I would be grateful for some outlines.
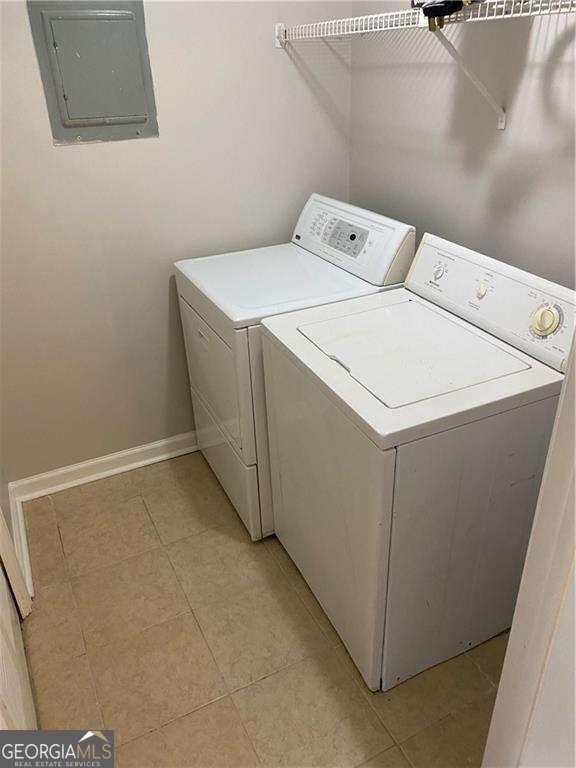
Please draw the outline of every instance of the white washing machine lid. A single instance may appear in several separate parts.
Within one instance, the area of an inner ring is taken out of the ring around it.
[[[325,354],[346,369],[353,378],[389,408],[397,408],[473,386],[529,369],[529,364],[485,338],[479,336],[472,327],[467,327],[444,316],[431,306],[408,298],[398,303],[319,322],[300,325],[299,330]]]
[[[264,340],[289,357],[346,415],[363,432],[380,448],[387,449],[545,398],[559,395],[563,378],[562,374],[462,319],[403,288],[396,289],[333,304],[315,307],[263,320]],[[362,340],[361,324],[370,340]]]
[[[227,316],[237,329],[258,323],[262,318],[311,306],[374,293],[380,289],[292,243],[272,246],[176,262],[176,269]]]

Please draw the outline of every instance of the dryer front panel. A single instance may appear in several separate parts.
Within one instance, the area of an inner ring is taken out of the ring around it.
[[[253,541],[261,539],[262,535],[259,500],[257,470],[256,466],[244,464],[227,437],[216,422],[200,395],[192,389],[192,401],[199,447],[247,529]]]
[[[191,386],[199,393],[210,408],[219,426],[228,437],[246,464],[255,463],[254,429],[247,335],[245,330],[233,332],[232,345],[227,344],[181,296],[180,306]]]

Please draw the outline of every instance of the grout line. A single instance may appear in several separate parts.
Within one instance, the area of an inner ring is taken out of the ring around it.
[[[271,552],[271,547],[267,547],[268,554],[276,564],[291,589],[297,597],[308,613],[312,618],[315,624],[319,629],[325,639],[332,645],[332,641],[324,631],[321,625],[293,583],[290,574],[283,568],[281,559],[275,555],[273,549]],[[299,572],[298,571],[298,576],[307,584]],[[282,546],[277,538],[275,537],[278,542],[279,546]]]
[[[163,545],[159,542],[144,549],[130,554],[95,568],[90,568],[77,574],[70,573],[68,579],[71,584],[74,581],[79,580],[92,575],[97,574],[104,570],[109,571],[128,561],[149,553],[157,551],[163,548]],[[64,555],[65,560],[67,561],[66,555]]]
[[[228,698],[237,715],[243,730],[257,758],[259,763],[261,763],[261,759],[256,747],[247,730],[243,719],[235,703],[227,681],[219,664],[214,653],[188,595],[167,552],[166,555],[176,579],[182,591],[202,637],[204,641],[216,668],[217,669],[227,693],[217,700]]]
[[[104,498],[95,498],[84,501],[80,501],[77,505],[68,507],[63,509],[54,504],[54,513],[58,524],[65,522],[70,515],[77,515],[82,512],[82,517],[95,509],[100,510],[116,512],[123,511],[127,505],[138,499],[144,502],[143,495],[140,490],[136,490],[129,495],[117,497],[111,496]]]
[[[231,704],[235,711],[243,731],[247,738],[260,765],[263,765],[263,759],[257,749],[256,745],[250,735],[247,729],[246,725],[239,709],[232,695],[230,695],[230,700]]]
[[[89,647],[86,636],[85,627],[82,621],[77,598],[72,583],[72,579],[78,579],[106,568],[114,567],[121,563],[151,551],[162,550],[174,574],[177,586],[184,597],[188,609],[168,618],[137,630],[134,635],[139,635],[147,630],[185,615],[192,615],[218,670],[223,686],[227,692],[192,710],[179,716],[184,717],[194,711],[229,696],[228,687],[224,678],[213,656],[212,650],[206,640],[199,623],[167,552],[166,547],[158,535],[158,543],[141,552],[133,553],[110,564],[72,576],[65,550],[56,507],[50,493],[45,497],[50,499],[58,539],[67,579],[62,582],[57,582],[44,586],[69,588],[73,604],[74,617],[78,624],[83,644],[83,652],[69,658],[86,658],[92,691],[101,719],[102,725],[106,728],[103,705],[100,700],[96,683],[95,675],[90,656],[90,652],[99,652],[112,644],[113,640],[101,646]],[[155,525],[142,493],[136,493],[132,498],[141,498],[146,513],[153,528],[157,532]],[[33,692],[37,693],[30,663],[28,663]],[[147,731],[136,738],[158,729],[172,721],[167,721],[158,728]],[[37,695],[34,698],[36,711],[39,711]],[[119,746],[128,743],[134,739],[121,742]],[[131,500],[121,498],[120,503]]]
[[[230,688],[214,655],[210,644],[205,635],[204,631],[186,592],[182,586],[191,611],[197,622],[203,637],[208,647],[216,665],[224,681],[230,696],[245,689],[284,670],[291,668],[313,657],[314,656],[305,656],[290,663],[266,673],[244,685],[231,689]],[[261,542],[246,542],[251,545],[255,545],[263,548],[266,554],[267,559],[276,567],[283,580],[289,588],[291,592],[295,592],[299,600],[304,606],[309,614],[310,613],[303,602],[300,597],[293,588],[289,580],[277,560],[268,549],[263,547]],[[326,637],[322,631],[320,626],[311,614],[310,614],[323,637]],[[180,583],[178,575],[171,560],[171,564]],[[330,644],[332,650],[336,648]]]
[[[352,671],[348,671],[349,675],[358,689],[359,689],[370,708],[391,738],[396,746],[400,749],[411,766],[412,764],[407,754],[405,754],[402,744],[420,733],[424,730],[437,724],[446,718],[457,713],[462,709],[468,706],[478,699],[482,698],[490,693],[490,690],[473,697],[471,700],[451,710],[444,716],[432,723],[428,724],[404,740],[397,739],[393,733],[388,727],[379,710],[372,704],[371,697],[383,691],[368,691],[363,684]],[[310,614],[315,620],[316,618],[291,582],[286,570],[282,567],[282,559],[276,556],[272,550],[271,554],[286,577],[292,589],[298,596]],[[474,659],[470,655],[470,660],[482,675],[489,683],[491,688],[497,687],[484,671],[477,665]],[[348,653],[343,643],[341,649],[344,653]],[[472,649],[467,650],[460,655],[466,656]],[[316,622],[322,631],[322,626],[317,621]],[[354,663],[351,658],[350,663]]]
[[[200,705],[180,714],[175,717],[168,720],[133,737],[123,740],[118,744],[118,748],[125,746],[125,745],[156,731],[160,731],[165,726],[198,711],[230,696],[224,679],[220,673],[226,692],[216,696]],[[127,643],[135,637],[143,634],[147,631],[184,616],[192,615],[206,643],[198,621],[189,605],[189,609],[138,630],[131,636],[124,638]],[[99,652],[104,650],[114,643],[114,639],[106,644],[91,649],[92,652]],[[92,666],[90,656],[88,649],[86,653],[88,662],[92,676],[94,673]],[[100,705],[105,729],[106,727],[102,705]],[[206,644],[212,656],[211,648]]]
[[[175,539],[168,541],[164,541],[154,518],[148,505],[145,495],[143,495],[142,499],[149,515],[160,542],[163,547],[170,547],[183,541],[200,536],[210,531],[217,530],[231,524],[228,522],[219,523],[215,525],[210,525],[203,529],[193,533],[187,533]]]
[[[65,570],[70,578],[70,573],[68,568],[68,564],[66,552],[62,536],[62,532],[58,520],[56,520],[56,529],[58,536],[60,547],[61,553],[64,560]]]
[[[168,617],[142,627],[135,628],[134,631],[124,636],[114,637],[103,644],[95,645],[86,643],[86,652],[88,656],[98,653],[115,644],[121,644],[128,643],[131,639],[143,634],[148,631],[171,621],[190,615],[190,610],[186,609]]]
[[[306,656],[276,669],[266,673],[260,677],[236,688],[229,692],[231,696],[232,696],[245,690],[256,684],[261,682],[275,675],[285,671],[314,658],[310,656]]]
[[[413,763],[405,749],[402,743],[399,743],[396,745],[400,752],[404,757],[407,762],[411,768],[416,768],[415,764]]]
[[[144,494],[142,494],[141,497],[144,508],[150,522],[162,547],[164,547],[165,543],[162,538],[154,517],[153,517]]]
[[[177,583],[184,596],[185,600],[194,619],[204,642],[209,651],[211,657],[225,687],[229,696],[230,692],[229,687],[225,677],[218,663],[211,646],[207,639],[203,629],[185,588],[179,577],[178,573],[168,553],[164,552],[168,561]]]
[[[118,749],[139,739],[154,733],[162,731],[167,726],[177,721],[185,718],[229,697],[229,693],[225,693],[207,701],[202,704],[174,717],[139,734],[123,740],[118,744]]]
[[[75,617],[78,623],[82,637],[84,647],[84,651],[87,655],[88,649],[88,643],[87,643],[84,625],[81,618],[81,614],[76,597],[76,595],[72,586],[71,582],[68,582],[69,590],[72,596],[72,601],[73,601]],[[89,665],[91,660],[88,657]]]
[[[120,749],[138,740],[146,737],[156,733],[160,733],[164,726],[174,721],[172,720],[155,727],[140,734],[124,740],[120,744],[116,743],[116,737],[115,740],[115,750],[116,754]],[[187,716],[186,714],[181,717]]]
[[[394,744],[370,756],[365,758],[359,763],[355,764],[354,768],[363,768],[367,762],[370,762],[375,759],[393,750],[399,749],[398,745]],[[414,768],[413,764],[405,757],[406,761],[407,761],[410,768]],[[399,750],[402,756],[405,754],[400,750]]]
[[[232,689],[230,689],[226,681],[219,665],[213,653],[209,642],[205,635],[204,631],[186,592],[182,586],[190,608],[199,626],[206,643],[223,678],[230,695],[234,694],[247,688],[282,671],[290,668],[313,657],[314,656],[305,656],[290,663],[266,673],[250,682]],[[251,542],[247,541],[247,544],[262,547],[268,560],[277,568],[279,573],[283,580],[289,588],[291,592],[295,592],[286,575],[274,556],[267,549],[263,547],[261,542]],[[312,615],[310,614],[323,637],[326,637]],[[299,601],[303,603],[299,595],[296,594]],[[177,572],[175,571],[177,580],[178,578]],[[172,561],[170,561],[174,569]]]
[[[470,660],[478,672],[487,680],[491,687],[497,690],[498,686],[480,666],[471,655]]]
[[[101,716],[101,723],[103,728],[106,729],[106,724],[104,714],[104,707],[100,699],[96,682],[95,674],[92,665],[89,654],[86,651],[86,663],[87,663],[94,697]]]
[[[227,698],[228,694],[223,694],[202,704],[177,716],[148,729],[141,733],[126,739],[123,739],[117,747],[120,748],[152,733],[160,732],[167,726],[177,721],[187,717],[220,701]]]
[[[75,617],[79,625],[84,647],[84,652],[71,658],[86,656],[93,693],[105,728],[104,709],[100,700],[90,653],[104,651],[113,643],[114,639],[90,649],[86,640],[85,628],[81,618],[73,582],[100,571],[113,568],[129,560],[160,549],[169,564],[179,590],[183,596],[188,609],[162,620],[137,629],[134,633],[134,637],[165,623],[186,615],[192,615],[226,691],[207,702],[120,743],[119,748],[151,733],[159,732],[168,725],[224,699],[229,699],[242,726],[243,730],[257,757],[261,759],[255,744],[249,734],[234,696],[258,683],[315,657],[311,654],[265,674],[246,684],[231,690],[202,627],[192,603],[168,551],[171,546],[213,531],[230,527],[231,523],[227,521],[192,534],[188,534],[170,542],[164,542],[145,498],[146,489],[140,487],[131,498],[140,498],[150,523],[158,538],[158,543],[139,552],[132,553],[109,564],[75,575],[70,574],[68,559],[64,547],[56,506],[51,494],[47,495],[51,502],[67,579],[62,582],[55,582],[42,587],[68,587],[72,595]],[[329,654],[337,658],[339,652],[347,653],[345,647],[334,643],[332,636],[328,634],[298,588],[295,579],[299,578],[306,584],[300,573],[294,574],[276,549],[264,541],[258,544],[266,554],[266,560],[272,564],[283,582],[296,597],[330,647]],[[397,747],[410,766],[414,766],[405,750],[405,743],[425,730],[436,726],[473,702],[477,697],[451,711],[445,716],[426,726],[400,742],[389,729],[377,709],[371,703],[371,693],[364,686],[351,667],[344,670],[384,730],[392,740],[392,744],[374,757]],[[470,657],[472,664],[488,682],[491,690],[497,687],[474,659]],[[117,503],[124,503],[130,499],[122,499]],[[490,690],[482,694],[487,696]],[[246,544],[254,545],[247,540]]]
[[[272,558],[277,564],[289,585],[313,620],[331,647],[333,653],[339,650],[347,654],[347,650],[342,643],[340,647],[332,643],[332,639],[325,633],[322,626],[292,582],[286,571],[282,566],[281,558],[276,556],[272,547],[269,547],[268,551]],[[394,746],[399,746],[399,743],[389,729],[378,711],[372,704],[364,686],[357,678],[353,671],[345,668],[345,672],[352,681],[361,694],[363,699],[375,715],[380,724],[392,740]],[[306,583],[304,579],[298,571],[298,576]],[[282,546],[276,536],[279,546]],[[354,663],[350,657],[350,663]],[[321,607],[319,603],[320,610],[324,610]],[[329,621],[327,615],[325,620]],[[370,694],[377,693],[369,691]]]
[[[247,730],[243,719],[234,700],[227,681],[224,675],[221,667],[217,660],[210,643],[205,634],[204,630],[191,602],[188,595],[181,582],[174,566],[169,556],[167,555],[169,561],[176,578],[184,594],[189,607],[198,627],[200,633],[204,641],[225,688],[227,692],[222,698],[228,698],[237,715],[243,730],[260,764],[261,761],[260,756],[253,741],[250,736]]]
[[[380,723],[393,742],[393,746],[398,747],[409,764],[413,768],[413,765],[405,751],[402,745],[410,739],[428,728],[438,724],[447,717],[451,716],[475,701],[478,698],[488,695],[489,691],[474,697],[471,701],[451,710],[443,717],[423,727],[406,739],[399,740],[388,727],[382,715],[372,702],[371,697],[377,695],[378,691],[373,692],[368,690],[364,685],[351,670],[346,670],[349,676]],[[300,595],[287,574],[287,570],[282,567],[282,559],[274,554],[274,550],[270,548],[270,552],[273,558],[289,583],[291,587],[322,631],[322,627],[316,618]],[[479,670],[488,681],[492,687],[494,687],[492,682],[484,672],[480,668]],[[341,649],[343,653],[348,653],[343,643]],[[469,651],[465,651],[462,655],[466,655]],[[354,664],[351,658],[349,663]]]

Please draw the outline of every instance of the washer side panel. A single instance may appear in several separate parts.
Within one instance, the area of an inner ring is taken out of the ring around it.
[[[382,452],[322,393],[310,377],[301,371],[279,348],[264,336],[267,401],[270,426],[272,476],[274,488],[274,515],[277,535],[300,570],[330,619],[370,688],[376,691],[380,686],[387,569],[394,478],[395,450]]]

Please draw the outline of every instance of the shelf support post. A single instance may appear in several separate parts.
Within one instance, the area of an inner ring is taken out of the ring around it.
[[[481,80],[469,69],[461,55],[451,42],[449,41],[441,30],[435,29],[434,34],[438,40],[453,59],[462,71],[468,78],[497,115],[498,119],[497,128],[503,130],[506,126],[506,112],[498,103]]]

